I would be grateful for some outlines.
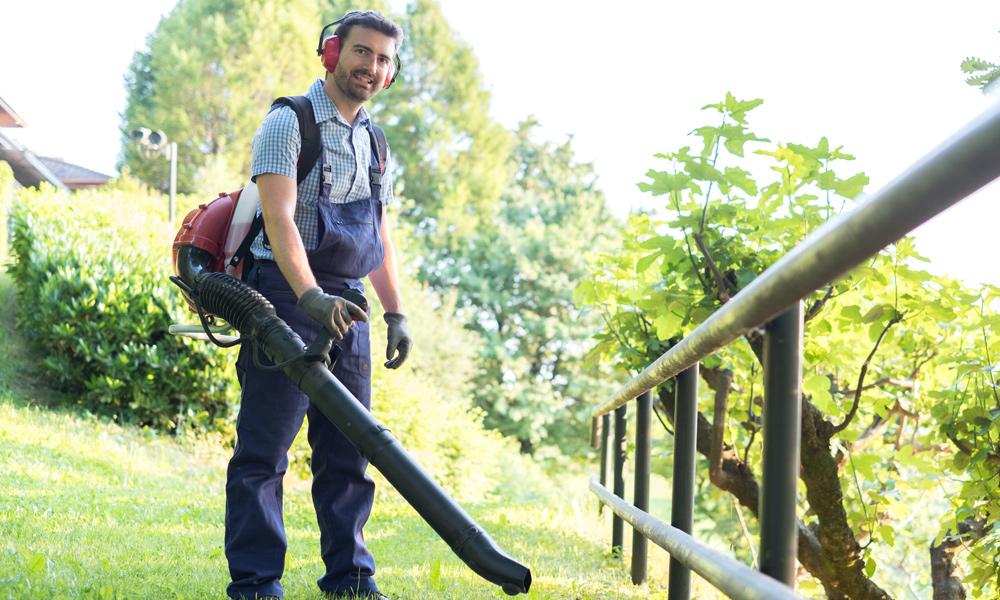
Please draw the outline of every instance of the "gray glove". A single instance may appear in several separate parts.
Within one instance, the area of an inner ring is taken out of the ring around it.
[[[413,341],[407,326],[407,319],[402,313],[386,312],[384,315],[384,319],[388,325],[387,334],[388,341],[386,355],[388,361],[383,365],[387,368],[392,369],[397,369],[405,362],[413,343]],[[398,354],[394,359],[393,356],[398,350]]]
[[[327,294],[318,286],[306,290],[298,299],[297,306],[305,311],[309,317],[323,325],[335,339],[341,340],[356,319],[366,323],[369,318],[362,308],[344,298]]]

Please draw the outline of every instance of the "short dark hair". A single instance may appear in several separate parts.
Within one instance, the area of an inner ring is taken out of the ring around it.
[[[395,49],[397,53],[403,41],[403,32],[400,27],[377,11],[355,11],[347,14],[335,30],[335,34],[342,42],[346,40],[353,26],[360,26],[377,31],[393,39]]]

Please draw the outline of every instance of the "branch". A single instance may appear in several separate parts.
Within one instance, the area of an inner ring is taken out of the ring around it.
[[[915,379],[899,379],[887,376],[879,379],[872,383],[868,384],[857,390],[842,390],[839,393],[845,396],[855,394],[859,391],[863,392],[873,388],[879,387],[883,385],[892,385],[898,387],[909,389],[913,389],[915,386]]]
[[[728,397],[732,386],[733,372],[727,369],[722,369],[718,374],[715,391],[711,445],[709,457],[709,480],[718,487],[724,487],[725,474],[722,468],[722,462],[725,422],[728,417],[727,413]]]
[[[881,333],[872,350],[862,365],[852,407],[842,424],[834,427],[832,432],[834,435],[842,431],[848,427],[855,416],[859,408],[864,379],[871,361],[885,337],[891,327],[902,320],[902,316],[898,313],[887,324]]]
[[[952,434],[948,432],[947,436],[949,440],[953,442],[958,450],[964,455],[971,456],[973,452],[973,449],[969,448],[966,444],[959,440]],[[1000,463],[1000,456],[993,454],[987,456],[984,462],[988,464],[992,463],[993,464]]]
[[[727,291],[723,277],[712,259],[704,243],[702,233],[692,234],[701,252],[714,276],[716,284],[718,290],[717,297],[723,305],[731,299]]]
[[[815,318],[832,296],[834,290],[834,286],[830,284],[823,298],[818,300],[809,308],[804,317],[804,321],[806,323]]]
[[[873,419],[872,424],[867,427],[857,439],[857,440],[850,445],[852,452],[863,449],[868,446],[871,442],[879,437],[888,429],[892,416],[899,414],[901,418],[911,418],[919,421],[920,414],[910,412],[903,408],[901,403],[897,400],[884,417],[876,414]],[[902,434],[903,426],[901,421],[899,434]],[[846,464],[844,460],[840,460],[842,466]]]

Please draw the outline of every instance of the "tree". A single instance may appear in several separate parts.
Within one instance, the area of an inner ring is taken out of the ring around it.
[[[615,223],[596,184],[592,165],[575,163],[570,141],[558,146],[550,142],[539,143],[530,139],[537,122],[531,119],[520,124],[508,170],[514,173],[499,201],[495,221],[481,221],[463,249],[450,253],[427,270],[431,287],[456,290],[470,329],[479,333],[485,341],[473,398],[487,413],[486,424],[520,441],[523,452],[531,453],[542,444],[574,454],[586,440],[585,430],[589,425],[589,411],[586,400],[605,390],[610,393],[605,372],[587,372],[582,368],[589,335],[597,323],[592,317],[582,316],[574,306],[573,291],[586,272],[588,254],[609,246]]]
[[[992,515],[1000,514],[997,474],[1000,404],[994,389],[992,358],[1000,348],[995,312],[1000,289],[969,290],[957,282],[922,272],[911,238],[904,238],[841,280],[807,298],[802,437],[799,560],[808,577],[799,582],[803,591],[820,585],[829,599],[889,598],[884,580],[901,586],[910,583],[893,565],[919,572],[914,546],[936,551],[933,582],[928,568],[922,581],[939,591],[956,582],[956,551],[978,540],[965,579],[976,595],[995,592],[998,550]],[[704,107],[721,115],[718,123],[694,131],[704,141],[699,153],[688,147],[658,156],[672,162],[671,170],[651,170],[642,189],[667,200],[662,222],[640,214],[629,219],[620,249],[602,256],[579,291],[582,301],[601,310],[606,322],[590,359],[612,359],[627,371],[641,371],[814,229],[849,205],[868,181],[862,173],[841,179],[833,169],[854,158],[823,138],[814,146],[769,141],[750,133],[746,115],[762,101],[740,102],[729,94],[722,102]],[[698,450],[709,459],[708,479],[717,491],[706,496],[705,507],[719,523],[729,496],[756,516],[761,442],[759,434],[762,338],[754,332],[701,363],[704,399],[699,414]],[[672,382],[658,388],[658,406],[669,420],[673,414]],[[916,507],[939,508],[940,525],[928,522]],[[754,174],[763,158],[770,178]],[[740,531],[722,532],[736,546]],[[750,158],[743,154],[746,144],[758,148]]]
[[[142,156],[128,137],[129,132],[142,126],[161,130],[178,145],[178,192],[207,192],[198,188],[200,178],[216,181],[228,179],[233,189],[241,186],[249,173],[250,141],[272,100],[280,95],[301,94],[320,70],[309,54],[317,39],[318,11],[314,0],[182,0],[149,37],[147,49],[136,53],[125,77],[128,97],[122,125],[124,162],[134,175],[162,190],[167,190],[169,166],[166,160],[149,160]],[[227,189],[207,191],[210,195]]]
[[[371,110],[386,130],[398,168],[398,190],[408,201],[403,210],[404,219],[413,225],[413,232],[421,241],[421,278],[450,252],[463,246],[481,223],[491,221],[498,212],[499,197],[510,174],[507,170],[511,142],[509,133],[489,116],[491,94],[483,85],[478,62],[469,46],[451,30],[437,3],[431,0],[418,0],[409,5],[404,23],[404,43],[400,51],[403,70],[393,87],[375,98]]]

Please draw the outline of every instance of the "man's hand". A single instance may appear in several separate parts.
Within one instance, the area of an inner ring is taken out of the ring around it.
[[[407,326],[407,319],[402,313],[386,312],[383,319],[388,323],[387,336],[388,341],[386,354],[387,360],[384,366],[390,369],[397,369],[405,362],[413,343],[410,333]],[[394,359],[393,356],[398,350],[398,354]]]
[[[309,317],[323,325],[335,339],[341,340],[356,319],[367,323],[368,317],[364,310],[355,304],[338,296],[334,296],[324,293],[319,286],[307,289],[298,299],[297,306],[305,310]]]

